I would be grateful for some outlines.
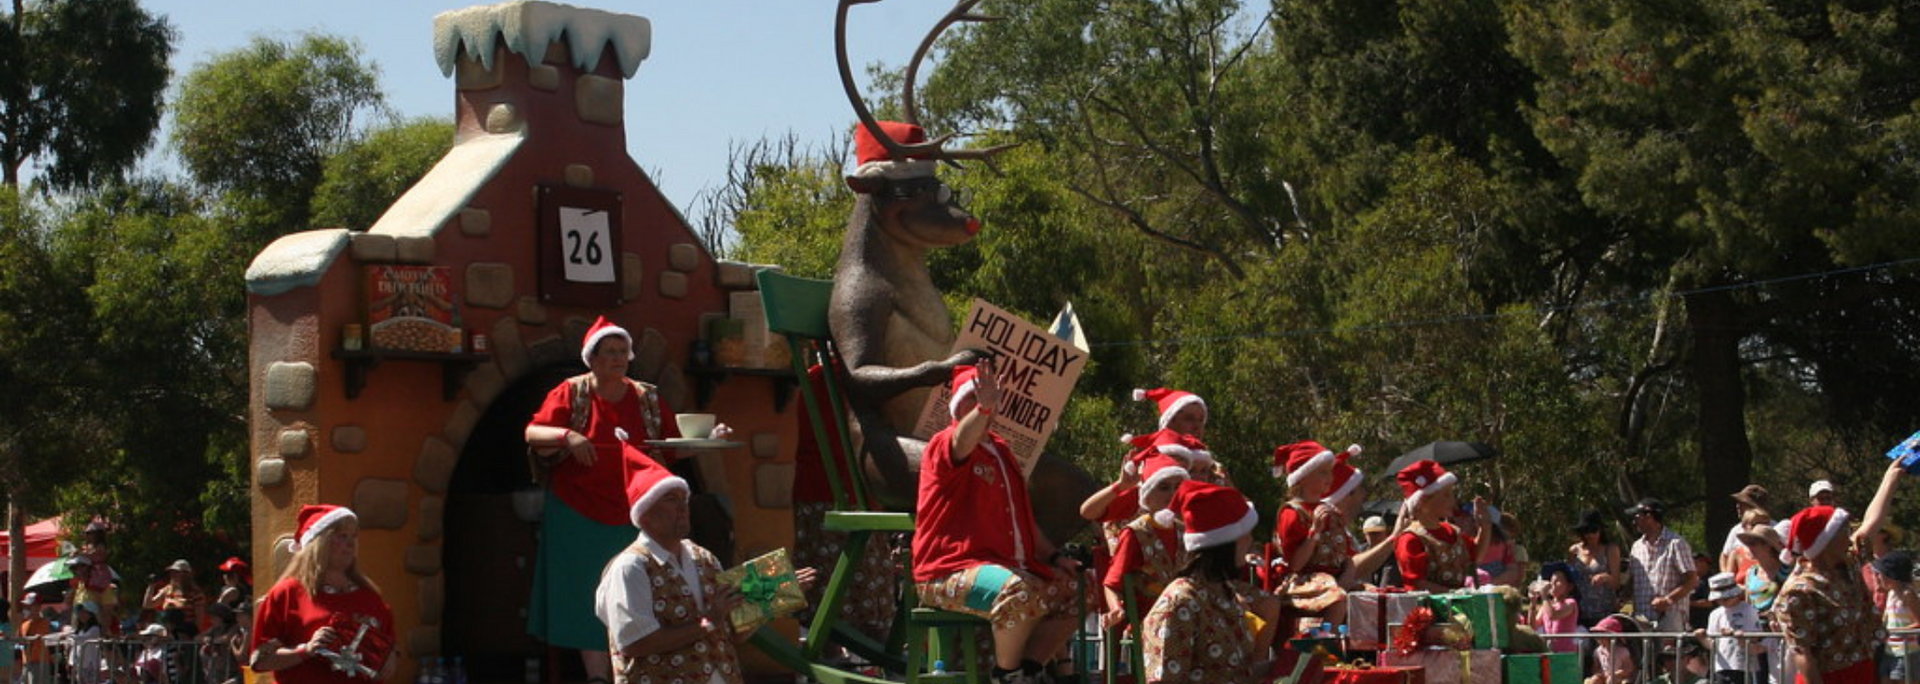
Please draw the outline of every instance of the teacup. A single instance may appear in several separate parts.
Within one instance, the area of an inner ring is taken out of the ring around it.
[[[709,438],[717,421],[716,415],[708,413],[684,413],[676,415],[676,423],[683,438],[696,439],[705,439]]]

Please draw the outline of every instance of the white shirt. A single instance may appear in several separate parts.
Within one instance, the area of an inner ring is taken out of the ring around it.
[[[613,558],[603,570],[595,595],[595,614],[607,628],[614,647],[622,650],[662,627],[653,607],[652,586],[647,559],[628,550],[624,550]],[[698,589],[702,584],[698,566],[694,559],[694,544],[689,540],[682,540],[677,559],[641,530],[635,540],[656,557],[666,559],[676,569],[687,586],[695,589],[693,595],[696,607],[704,612],[704,597]]]
[[[1716,607],[1710,614],[1706,630],[1706,635],[1714,640],[1714,670],[1734,670],[1754,672],[1759,670],[1756,655],[1764,649],[1761,640],[1720,638],[1728,630],[1739,632],[1760,632],[1758,614],[1752,603],[1743,600],[1730,609],[1724,606]]]

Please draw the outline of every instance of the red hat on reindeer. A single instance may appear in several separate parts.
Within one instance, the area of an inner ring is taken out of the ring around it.
[[[935,175],[938,163],[920,154],[905,160],[895,160],[886,146],[866,124],[860,124],[855,127],[854,138],[857,165],[852,174],[851,178],[897,180],[930,177]],[[898,144],[909,145],[924,143],[927,139],[924,129],[914,124],[892,121],[876,121],[882,133]],[[857,184],[854,190],[861,191]]]

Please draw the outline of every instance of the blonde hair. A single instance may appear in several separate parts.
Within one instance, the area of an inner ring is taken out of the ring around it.
[[[1751,507],[1743,515],[1741,521],[1743,525],[1764,524],[1770,524],[1772,521],[1770,514],[1762,508],[1756,507]]]
[[[357,519],[347,518],[320,530],[311,542],[299,548],[290,559],[281,579],[294,578],[310,596],[317,593],[324,570],[325,559],[330,555],[334,541],[330,532],[342,525],[353,525],[357,530],[358,524]],[[379,588],[359,570],[356,557],[355,562],[343,571],[350,580],[379,594]]]

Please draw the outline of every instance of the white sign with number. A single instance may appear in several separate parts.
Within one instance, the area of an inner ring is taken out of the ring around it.
[[[564,263],[564,279],[571,282],[610,283],[615,281],[615,273],[611,253],[611,238],[607,211],[563,206],[559,210],[562,255]]]

